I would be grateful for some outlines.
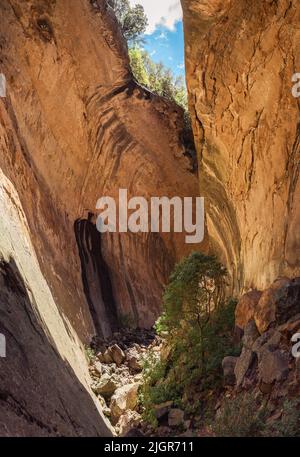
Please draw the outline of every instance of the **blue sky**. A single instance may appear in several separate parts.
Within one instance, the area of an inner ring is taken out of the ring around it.
[[[168,67],[172,69],[175,75],[180,75],[184,76],[184,47],[183,36],[182,13],[180,0],[130,0],[132,5],[139,4],[143,4],[149,23],[145,36],[145,48],[150,54],[153,60],[157,62],[161,61]]]
[[[172,69],[175,75],[180,75],[184,76],[184,58],[183,35],[183,30],[182,21],[176,23],[175,30],[171,31],[162,26],[158,26],[154,33],[145,36],[145,48],[150,54],[153,60],[157,62],[162,61],[164,64]]]

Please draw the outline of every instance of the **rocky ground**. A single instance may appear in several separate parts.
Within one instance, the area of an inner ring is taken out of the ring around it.
[[[117,435],[124,435],[134,428],[138,427],[142,422],[142,418],[138,403],[138,391],[142,381],[143,361],[150,350],[155,351],[159,351],[160,345],[160,339],[151,331],[137,329],[133,331],[125,330],[113,334],[113,339],[108,342],[97,339],[93,341],[91,350],[89,353],[91,384],[92,389],[97,396],[102,406],[104,413],[110,421],[114,428]]]
[[[138,329],[133,331],[125,330],[115,333],[110,343],[99,340],[94,340],[88,353],[90,365],[91,385],[92,389],[97,396],[105,414],[113,426],[117,435],[122,436],[128,435],[163,436],[169,436],[185,433],[190,427],[191,421],[185,419],[183,410],[173,407],[173,402],[167,402],[156,406],[156,416],[160,425],[156,430],[142,419],[142,408],[139,402],[138,391],[143,382],[143,364],[148,355],[156,353],[159,358],[163,347],[163,340],[152,331]]]
[[[297,340],[292,341],[293,336],[300,332],[300,279],[278,278],[269,288],[262,292],[254,290],[244,295],[239,302],[236,311],[236,332],[242,343],[242,349],[239,357],[227,357],[223,360],[224,382],[225,387],[231,395],[247,390],[254,390],[259,396],[259,392],[267,396],[271,411],[275,411],[283,398],[298,398],[300,393],[300,357],[296,357],[293,353],[293,348]]]
[[[266,410],[267,433],[271,434],[273,425],[276,431],[284,414],[284,401],[293,401],[293,409],[299,409],[300,405],[295,403],[300,394],[300,357],[295,357],[292,352],[293,345],[292,338],[300,329],[300,279],[279,278],[265,291],[251,291],[243,296],[237,304],[235,337],[242,347],[239,357],[225,357],[223,361],[223,389],[214,393],[209,406],[212,410],[212,418],[208,426],[204,419],[205,411],[199,411],[198,416],[188,414],[178,408],[170,401],[155,406],[155,413],[159,426],[155,428],[142,420],[142,407],[139,402],[139,389],[143,382],[143,363],[150,353],[161,357],[166,357],[164,340],[151,331],[143,330],[124,330],[114,334],[110,343],[95,339],[92,345],[93,349],[89,356],[92,387],[100,402],[105,413],[119,436],[140,435],[166,437],[215,436],[213,423],[222,417],[224,406],[229,401],[232,405],[239,404],[236,400],[249,393],[253,404],[246,403],[248,409],[260,409],[263,404]],[[253,419],[249,411],[242,411],[235,427],[243,427],[243,420],[246,424]],[[223,423],[222,433],[230,433],[229,428],[231,424]],[[286,419],[287,424],[280,429],[284,434],[293,419]],[[233,429],[232,433],[245,433]],[[291,411],[294,419],[295,411]]]

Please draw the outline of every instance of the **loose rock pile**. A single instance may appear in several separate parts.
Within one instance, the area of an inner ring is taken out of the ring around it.
[[[162,340],[151,331],[137,329],[133,331],[126,330],[114,334],[112,339],[109,343],[99,340],[93,341],[92,346],[95,355],[90,358],[91,387],[101,403],[102,410],[115,429],[117,436],[128,436],[172,436],[179,427],[185,430],[189,428],[189,424],[184,419],[184,412],[173,406],[173,402],[167,402],[156,406],[156,415],[159,425],[156,430],[150,425],[143,422],[140,407],[138,403],[139,388],[143,381],[142,369],[144,361],[150,352],[155,353],[159,356],[164,356],[165,347]]]
[[[140,424],[142,420],[140,412],[138,410],[138,391],[142,381],[142,376],[143,362],[149,350],[159,346],[160,342],[153,332],[145,330],[137,330],[133,331],[127,330],[118,332],[113,335],[113,340],[108,343],[99,339],[93,341],[92,345],[95,355],[90,358],[90,365],[91,385],[92,389],[97,396],[101,404],[104,413],[115,428],[117,434],[122,435],[126,434],[134,427]]]
[[[236,338],[241,340],[241,352],[239,357],[225,357],[223,361],[224,389],[216,393],[214,407],[216,418],[220,412],[226,399],[233,399],[245,391],[253,392],[256,398],[267,398],[270,415],[268,421],[278,421],[281,416],[281,407],[283,399],[297,399],[300,394],[300,358],[293,357],[291,337],[300,331],[300,279],[280,278],[264,292],[252,291],[243,296],[240,300],[236,310]],[[187,415],[170,401],[154,406],[155,414],[158,424],[156,429],[143,421],[138,401],[139,389],[143,381],[143,364],[149,353],[155,353],[164,360],[168,359],[168,348],[163,340],[150,331],[135,330],[115,333],[112,341],[108,344],[102,341],[94,341],[95,354],[90,361],[90,371],[92,382],[92,388],[101,403],[103,411],[115,428],[117,434],[121,436],[138,436],[142,435],[163,437],[186,436],[212,436],[211,427],[203,424],[203,411],[199,411],[199,415]]]
[[[300,278],[291,279],[285,278],[279,278],[264,292],[251,291],[243,296],[239,302],[236,312],[237,333],[242,332],[242,350],[239,357],[226,357],[223,361],[224,383],[232,397],[243,390],[258,392],[257,394],[267,394],[270,408],[275,410],[282,399],[289,398],[298,398],[300,394],[300,358],[293,358],[291,337],[300,330]]]

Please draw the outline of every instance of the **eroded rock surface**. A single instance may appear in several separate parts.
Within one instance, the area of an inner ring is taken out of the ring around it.
[[[41,434],[91,435],[112,434],[100,412],[100,404],[89,390],[83,346],[96,333],[106,336],[125,318],[135,325],[150,326],[158,315],[162,288],[175,261],[189,250],[182,236],[136,235],[118,234],[100,237],[95,228],[96,202],[103,194],[116,197],[119,188],[128,189],[129,196],[196,196],[198,192],[197,178],[193,173],[182,142],[183,124],[182,112],[176,106],[149,93],[134,83],[130,72],[126,47],[117,27],[116,21],[103,0],[92,2],[85,0],[59,2],[52,0],[2,0],[0,4],[0,71],[5,75],[7,83],[6,98],[0,98],[0,187],[2,200],[0,242],[0,257],[5,282],[7,265],[15,271],[10,284],[1,290],[1,327],[8,332],[8,351],[16,351],[14,360],[1,360],[1,389],[0,434],[32,435]],[[19,334],[18,321],[23,315],[27,324]]]
[[[297,0],[283,0],[279,2],[239,0],[182,0],[185,27],[187,78],[193,124],[198,150],[201,194],[207,196],[208,230],[212,249],[219,254],[230,270],[237,290],[253,288],[265,289],[278,275],[297,276],[300,270],[300,200],[299,164],[300,160],[299,135],[299,103],[292,95],[292,75],[300,70],[300,34],[299,30],[300,14]]]
[[[132,196],[198,196],[198,184],[182,144],[183,114],[180,108],[144,90],[133,81],[130,71],[126,45],[120,34],[114,17],[104,0],[92,3],[86,0],[60,2],[36,0],[25,2],[4,0],[0,5],[1,25],[1,69],[7,78],[7,98],[0,101],[3,128],[1,166],[16,186],[21,198],[43,271],[62,308],[74,325],[83,336],[91,335],[94,326],[106,336],[110,336],[115,314],[119,320],[130,319],[134,325],[151,326],[159,313],[162,289],[175,261],[195,247],[185,244],[184,234],[111,234],[96,238],[95,229],[97,200],[103,195],[118,198],[119,188],[128,189],[128,199]]]

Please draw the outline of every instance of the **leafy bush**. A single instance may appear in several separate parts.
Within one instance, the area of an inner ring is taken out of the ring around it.
[[[140,390],[139,397],[139,401],[143,408],[143,419],[155,427],[157,424],[157,422],[154,411],[154,405],[162,403],[168,400],[168,395],[165,386],[159,386],[159,380],[164,379],[165,371],[165,365],[159,360],[155,357],[153,353],[150,353],[148,357],[144,362],[143,379],[143,383]]]
[[[267,404],[261,404],[255,398],[253,393],[244,393],[233,399],[227,399],[220,413],[215,420],[211,420],[213,432],[220,437],[254,437],[258,436],[271,437],[295,437],[300,435],[300,429],[299,431],[300,421],[299,402],[295,400],[287,400],[283,403],[281,419],[271,422],[266,420],[270,413]]]
[[[139,40],[140,36],[143,35],[146,30],[148,24],[148,20],[145,14],[143,6],[139,4],[131,7],[129,0],[109,0],[109,4],[114,10],[124,36],[129,42],[131,41],[135,42],[135,41]]]
[[[265,432],[265,436],[284,437],[295,437],[300,436],[300,420],[299,401],[295,400],[286,400],[283,405],[282,412],[282,416],[280,420],[273,423],[268,426]]]
[[[163,362],[159,361],[145,368],[144,406],[148,412],[155,403],[173,400],[178,406],[189,408],[188,402],[184,401],[185,393],[195,390],[205,393],[209,389],[214,389],[221,386],[222,376],[222,360],[227,355],[235,355],[237,351],[232,342],[234,323],[234,312],[236,304],[233,300],[224,303],[224,291],[226,276],[226,269],[218,262],[216,258],[199,253],[193,253],[176,266],[165,292],[163,301],[164,313],[157,322],[156,327],[157,332],[164,336],[168,345],[171,349],[168,359]]]
[[[251,437],[262,436],[265,426],[265,422],[267,411],[264,405],[259,408],[254,396],[252,393],[247,393],[243,395],[242,394],[233,399],[227,399],[222,409],[212,425],[213,432],[219,437]]]
[[[227,275],[226,269],[220,264],[214,256],[208,256],[198,252],[194,252],[188,257],[182,260],[175,268],[170,278],[170,282],[165,291],[163,302],[165,313],[164,321],[166,328],[170,331],[178,330],[181,326],[180,322],[183,319],[194,324],[197,324],[200,329],[209,321],[212,311],[218,308],[224,297],[225,280]]]
[[[88,361],[90,363],[92,362],[96,355],[95,350],[89,346],[85,346],[85,354]]]
[[[149,90],[174,102],[183,108],[187,113],[187,93],[184,81],[182,77],[175,78],[171,70],[167,68],[161,63],[155,63],[151,58],[148,52],[138,46],[133,46],[129,51],[131,66],[134,76],[139,83],[149,89]],[[189,124],[188,116],[186,114],[186,123]]]
[[[169,377],[167,380],[165,377],[168,370],[168,363],[159,359],[155,353],[150,353],[148,357],[144,362],[143,379],[143,383],[140,392],[140,397],[139,399],[144,411],[143,415],[143,419],[155,426],[157,425],[157,421],[154,412],[155,411],[154,406],[169,401],[173,401],[174,405],[181,406],[181,386]]]

